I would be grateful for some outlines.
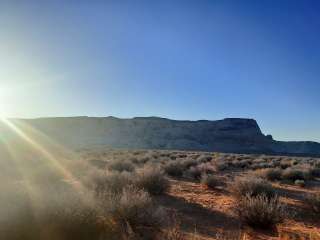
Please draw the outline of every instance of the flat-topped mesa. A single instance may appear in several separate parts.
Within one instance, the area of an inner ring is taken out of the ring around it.
[[[34,129],[33,133],[36,132],[41,133],[37,138],[40,139],[40,135],[44,135],[56,142],[62,145],[75,148],[95,146],[99,145],[108,147],[119,148],[162,149],[192,150],[215,151],[241,153],[268,153],[320,155],[320,144],[312,142],[285,142],[275,141],[269,136],[265,136],[254,119],[234,118],[228,118],[221,120],[212,121],[206,120],[190,121],[182,120],[172,120],[164,118],[154,117],[138,117],[130,119],[123,119],[112,117],[66,117],[62,118],[17,119],[9,120],[23,131],[30,132],[30,129]],[[17,136],[16,134],[8,135],[12,130],[0,123],[0,133],[6,131],[2,135],[12,139]]]
[[[218,121],[215,122],[220,122],[222,127],[222,130],[227,130],[248,131],[249,129],[250,133],[251,133],[259,135],[262,135],[261,129],[260,128],[256,121],[257,120],[252,119],[238,118],[225,118],[225,119]]]

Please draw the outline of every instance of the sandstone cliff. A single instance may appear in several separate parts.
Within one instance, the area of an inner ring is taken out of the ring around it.
[[[230,118],[214,121],[208,121],[204,120],[196,121],[179,121],[154,117],[142,117],[130,119],[122,119],[111,117],[102,118],[84,117],[71,117],[69,118],[52,118],[30,119],[11,119],[12,123],[24,131],[40,133],[52,140],[62,145],[76,148],[101,145],[109,147],[122,148],[160,149],[198,150],[243,153],[270,153],[320,155],[320,144],[313,142],[287,142],[275,141],[269,136],[265,136],[261,131],[256,121],[252,119]],[[0,128],[3,137],[10,137],[10,129],[6,126],[2,124]]]

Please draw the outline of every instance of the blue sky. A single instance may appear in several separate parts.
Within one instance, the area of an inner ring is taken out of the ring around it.
[[[299,0],[223,1],[188,0],[174,1],[98,1],[31,1],[0,1],[0,105],[3,116],[14,117],[72,116],[76,115],[129,117],[138,116],[158,116],[176,119],[219,119],[229,117],[256,118],[263,132],[281,140],[320,140],[320,14],[320,2]]]

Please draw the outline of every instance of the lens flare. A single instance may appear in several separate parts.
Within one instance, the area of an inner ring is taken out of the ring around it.
[[[31,128],[27,129],[23,128],[13,121],[2,117],[1,121],[3,123],[11,130],[16,134],[18,135],[21,140],[22,140],[35,150],[37,153],[42,155],[47,160],[48,160],[51,165],[55,168],[58,173],[62,175],[64,179],[68,181],[72,186],[80,192],[84,190],[82,185],[73,175],[67,168],[62,165],[60,161],[56,158],[54,154],[53,154],[43,146],[32,136],[34,134],[30,134],[31,130],[36,132],[36,130]]]

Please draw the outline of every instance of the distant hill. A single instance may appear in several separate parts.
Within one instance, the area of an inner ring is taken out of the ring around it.
[[[23,131],[30,133],[37,132],[42,134],[55,142],[68,147],[77,148],[102,145],[103,146],[117,148],[162,149],[194,150],[242,153],[290,154],[297,155],[320,155],[320,143],[314,142],[291,142],[277,141],[273,140],[271,136],[267,136],[262,133],[256,121],[252,119],[230,118],[214,121],[201,120],[197,121],[180,121],[154,117],[141,117],[129,119],[121,119],[113,117],[96,118],[94,117],[68,117],[64,118],[15,119],[10,120],[13,124]],[[4,124],[0,124],[0,134],[2,138],[12,139],[14,135],[10,129]]]

